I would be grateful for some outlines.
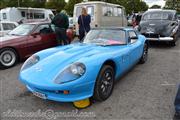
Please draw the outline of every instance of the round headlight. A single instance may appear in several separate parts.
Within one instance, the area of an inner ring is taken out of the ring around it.
[[[83,75],[85,71],[85,66],[84,65],[80,63],[75,63],[77,64],[72,64],[70,67],[71,72],[75,75]]]

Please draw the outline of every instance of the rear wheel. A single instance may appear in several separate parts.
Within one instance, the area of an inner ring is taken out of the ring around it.
[[[145,63],[147,61],[148,55],[148,46],[146,42],[144,45],[143,52],[142,56],[139,62],[141,64]]]
[[[15,50],[11,48],[5,48],[1,50],[0,53],[0,68],[7,68],[11,67],[15,65],[17,61],[17,54]]]
[[[95,85],[93,99],[94,99],[98,101],[103,101],[107,99],[111,94],[113,90],[114,86],[114,69],[109,65],[104,65],[101,70],[96,81],[96,84]]]

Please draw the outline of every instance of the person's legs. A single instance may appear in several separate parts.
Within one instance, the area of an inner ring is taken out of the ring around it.
[[[66,45],[68,44],[66,33],[66,29],[60,29],[61,39],[65,46]]]
[[[84,31],[80,30],[79,31],[79,38],[81,43],[85,35]]]
[[[59,28],[56,27],[55,30],[56,35],[57,45],[62,45],[61,33]]]

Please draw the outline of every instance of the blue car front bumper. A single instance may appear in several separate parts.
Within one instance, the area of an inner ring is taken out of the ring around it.
[[[47,99],[62,102],[72,102],[85,99],[91,97],[93,95],[95,80],[92,80],[94,76],[85,76],[80,79],[69,82],[62,84],[58,84],[54,86],[47,85],[45,86],[40,85],[36,84],[34,84],[28,80],[24,79],[24,77],[20,76],[19,79],[25,84],[29,91],[31,91],[33,93],[39,93],[44,95],[46,100]],[[63,91],[69,91],[69,93],[68,94],[64,94]]]

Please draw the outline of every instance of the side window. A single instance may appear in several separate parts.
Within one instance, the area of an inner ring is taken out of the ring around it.
[[[122,16],[122,9],[120,8],[118,8],[118,16]]]
[[[114,10],[114,16],[118,16],[118,8],[115,7]]]
[[[7,17],[6,13],[3,13],[3,19],[7,19]]]
[[[25,17],[25,11],[21,11],[21,16],[24,17]]]
[[[109,6],[104,6],[103,9],[103,16],[113,16],[113,8]]]
[[[34,19],[44,19],[45,17],[44,13],[34,13]]]
[[[13,30],[16,26],[14,24],[10,23],[2,23],[2,25],[5,31],[6,30]]]
[[[129,36],[129,41],[127,42],[131,43],[135,43],[137,40],[137,35],[134,31],[130,31],[128,32]]]
[[[48,24],[42,24],[44,25],[39,25],[34,32],[37,33],[45,34],[52,33],[52,29],[50,28]]]

